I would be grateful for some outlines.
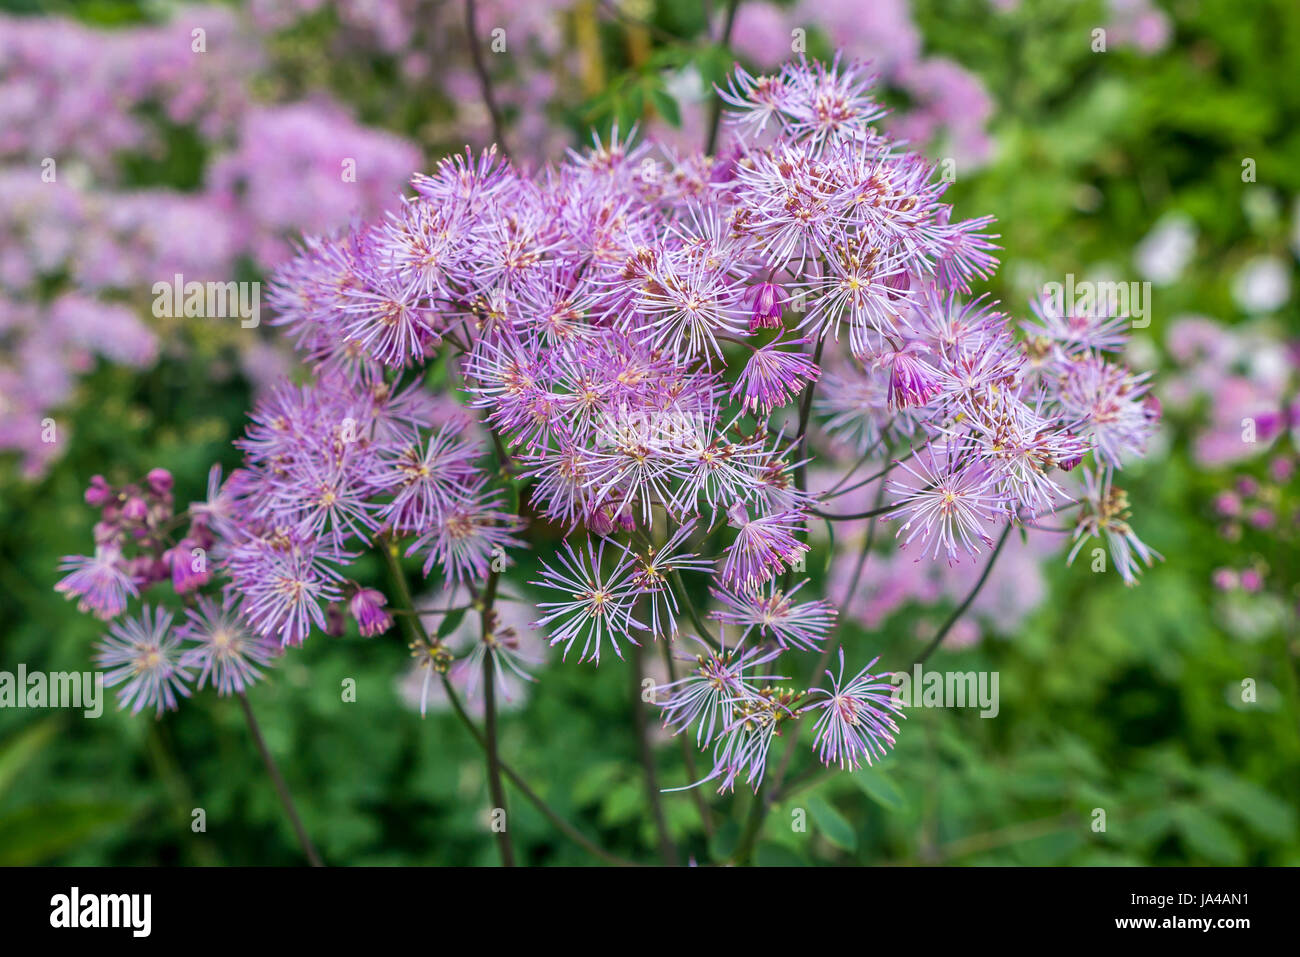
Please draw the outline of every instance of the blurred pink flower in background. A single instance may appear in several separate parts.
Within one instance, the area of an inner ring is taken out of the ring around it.
[[[0,16],[0,237],[0,324],[9,346],[0,361],[0,450],[18,451],[24,477],[38,477],[66,443],[66,427],[48,417],[73,398],[77,377],[92,371],[96,358],[135,368],[150,367],[160,353],[159,335],[177,338],[176,319],[150,324],[152,289],[156,282],[231,281],[242,257],[266,271],[290,254],[289,236],[344,228],[352,219],[376,216],[423,163],[419,150],[399,137],[357,125],[341,106],[324,97],[286,105],[255,105],[248,87],[265,59],[260,39],[224,6],[180,8],[167,24],[104,30],[57,18]],[[161,161],[170,131],[150,117],[156,109],[173,125],[193,127],[213,159],[198,190],[122,188],[126,155]],[[256,386],[278,378],[284,367],[255,334],[238,338],[245,372]]]
[[[984,163],[992,155],[992,142],[984,130],[993,116],[993,103],[977,76],[952,61],[938,56],[906,65],[897,76],[897,82],[913,96],[914,107],[896,119],[892,126],[896,134],[914,144],[927,144],[941,141],[946,131],[948,139],[943,147],[961,167],[970,168]]]
[[[99,31],[67,19],[0,16],[0,161],[78,157],[103,178],[114,179],[119,151],[155,152],[166,144],[161,132],[136,110],[143,104],[158,105],[172,124],[193,124],[206,139],[224,134],[247,104],[245,80],[263,62],[260,47],[242,27],[233,10],[215,6],[180,8],[168,24]],[[195,30],[203,30],[203,54],[192,50]]]
[[[1171,26],[1168,16],[1148,0],[1110,0],[1110,22],[1107,28],[1113,41],[1118,45],[1135,47],[1138,51],[1147,54],[1159,52],[1168,44],[1171,32]]]
[[[1256,323],[1229,327],[1204,317],[1186,317],[1173,321],[1165,342],[1177,370],[1165,378],[1161,394],[1169,407],[1190,412],[1203,406],[1203,415],[1193,437],[1193,457],[1204,466],[1222,466],[1253,457],[1269,449],[1281,433],[1295,426],[1297,369],[1295,348],[1290,348],[1266,326]]]
[[[281,106],[251,108],[241,119],[237,147],[215,159],[210,168],[208,185],[211,196],[236,226],[240,247],[265,269],[276,265],[291,253],[291,239],[299,234],[328,232],[387,207],[391,196],[402,189],[412,173],[421,167],[423,157],[414,145],[391,134],[359,126],[337,105],[327,102],[303,102]]]
[[[908,605],[931,606],[942,600],[956,606],[974,586],[985,563],[971,560],[950,564],[945,560],[932,560],[915,549],[876,549],[870,554],[859,584],[851,595],[847,594],[854,575],[858,551],[865,540],[870,519],[838,523],[835,531],[837,556],[829,570],[828,595],[842,615],[868,630],[880,630],[894,613]],[[1066,535],[1044,531],[1030,534],[1026,543],[1016,534],[1007,541],[991,575],[971,606],[972,614],[956,624],[945,640],[945,648],[969,647],[982,641],[986,628],[998,634],[1011,634],[1046,595],[1047,585],[1040,566],[1059,556],[1066,542]],[[853,515],[874,508],[879,488],[878,480],[833,498],[834,512]],[[809,471],[810,491],[827,490],[843,475],[848,462]],[[894,540],[899,522],[880,518],[875,540],[877,546]],[[811,526],[816,546],[807,561],[814,563],[819,549],[830,547],[823,526]],[[923,640],[941,624],[942,617],[923,622],[916,637]]]

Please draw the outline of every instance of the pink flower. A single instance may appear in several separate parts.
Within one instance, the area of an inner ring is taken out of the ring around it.
[[[349,602],[349,611],[358,624],[358,630],[363,637],[370,637],[387,632],[393,626],[393,617],[384,609],[388,599],[376,589],[359,589]]]

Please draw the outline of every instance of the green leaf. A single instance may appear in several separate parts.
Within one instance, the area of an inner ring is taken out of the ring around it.
[[[1016,844],[1013,849],[1018,861],[1028,866],[1049,866],[1062,864],[1075,851],[1083,845],[1084,837],[1080,827],[1063,826],[1060,830],[1037,836]]]
[[[1295,838],[1296,812],[1291,806],[1267,791],[1222,769],[1214,769],[1206,774],[1203,785],[1203,798],[1222,813],[1238,820],[1262,839],[1280,844],[1289,843]]]
[[[645,98],[644,91],[640,85],[630,86],[625,100],[622,105],[624,112],[622,118],[624,122],[630,125],[642,116],[645,106]]]
[[[734,59],[729,50],[720,46],[711,46],[701,49],[694,61],[703,81],[708,85],[720,83],[724,80],[731,69]]]
[[[887,810],[896,812],[902,810],[906,803],[903,793],[893,781],[879,769],[873,766],[865,766],[851,773],[850,777],[857,786],[874,801]]]
[[[730,858],[735,851],[740,835],[740,828],[735,820],[726,820],[715,832],[709,845],[711,858],[715,861],[724,861]]]
[[[1046,772],[1016,769],[1005,777],[1004,781],[1008,795],[1029,799],[1039,798],[1046,799],[1060,794],[1063,786],[1063,775]]]
[[[617,761],[605,761],[586,768],[575,781],[571,789],[571,798],[576,805],[583,806],[595,803],[601,795],[610,789],[623,774],[623,765]]]
[[[1195,805],[1183,804],[1176,809],[1175,814],[1180,835],[1194,855],[1216,864],[1241,864],[1245,857],[1245,850],[1231,830],[1212,814]]]
[[[8,789],[26,766],[36,757],[55,733],[60,723],[60,717],[54,716],[35,723],[24,729],[0,747],[0,796]]]
[[[1157,807],[1134,816],[1128,823],[1120,822],[1117,827],[1114,821],[1107,823],[1120,835],[1131,838],[1140,845],[1151,845],[1163,839],[1174,827],[1174,817],[1169,807]]]
[[[857,847],[857,835],[850,823],[832,806],[819,796],[811,795],[806,801],[810,813],[820,832],[834,845],[845,851],[854,851]]]
[[[46,862],[59,854],[79,846],[96,835],[122,825],[134,815],[130,805],[114,802],[81,802],[65,801],[44,803],[18,809],[0,818],[0,866],[23,866]]]
[[[656,110],[665,121],[677,129],[681,127],[681,116],[679,107],[675,99],[661,87],[653,85],[650,89],[651,98]]]
[[[636,782],[628,781],[619,785],[605,795],[600,811],[600,820],[603,825],[614,826],[627,822],[642,816],[645,808],[642,789]]]
[[[809,862],[792,849],[781,844],[769,841],[765,841],[758,844],[756,851],[756,864],[761,867],[804,867],[809,866]]]
[[[436,637],[440,640],[444,639],[452,633],[460,624],[464,618],[468,609],[463,607],[444,616],[436,632]]]

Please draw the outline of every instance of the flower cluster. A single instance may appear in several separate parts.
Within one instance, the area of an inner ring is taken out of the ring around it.
[[[244,256],[267,270],[286,259],[290,234],[337,228],[355,215],[376,215],[420,163],[419,150],[401,139],[358,125],[330,100],[255,106],[248,85],[264,59],[261,43],[224,6],[180,9],[166,25],[99,30],[66,19],[0,16],[0,191],[6,200],[0,212],[0,330],[8,347],[0,365],[0,451],[18,451],[26,477],[38,477],[66,445],[66,428],[51,415],[70,401],[78,378],[92,369],[96,358],[136,368],[152,366],[160,350],[157,336],[146,320],[154,284],[181,275],[188,281],[228,281]],[[168,126],[185,127],[201,141],[208,163],[198,190],[121,188],[139,164],[156,164],[166,154]],[[239,338],[245,373],[260,386],[268,350],[258,337]]]
[[[146,106],[159,111],[171,125],[195,125],[206,139],[223,136],[250,100],[243,79],[261,65],[262,54],[230,9],[216,5],[184,7],[169,23],[118,30],[93,30],[74,20],[60,17],[0,16],[0,161],[22,163],[30,157],[82,157],[102,180],[117,176],[116,162],[121,153],[158,153],[166,146],[158,128],[147,118]]]
[[[1233,634],[1248,637],[1264,633],[1270,622],[1293,619],[1298,609],[1287,559],[1293,553],[1300,526],[1300,487],[1297,451],[1300,447],[1300,342],[1266,318],[1258,317],[1231,327],[1200,317],[1184,317],[1171,322],[1165,345],[1176,366],[1164,380],[1162,392],[1174,417],[1185,428],[1198,470],[1208,481],[1202,508],[1212,520],[1217,538],[1233,547],[1231,562],[1214,569],[1209,577],[1218,594],[1215,614]]]
[[[795,62],[773,77],[737,70],[724,93],[732,142],[718,156],[660,154],[619,134],[530,177],[492,150],[447,158],[385,219],[305,243],[301,254],[279,271],[272,295],[278,318],[313,372],[307,384],[283,384],[259,402],[239,446],[245,462],[189,513],[197,525],[171,550],[171,582],[183,595],[200,584],[176,564],[192,542],[211,550],[227,605],[254,636],[282,647],[335,628],[332,610],[347,600],[363,635],[378,634],[393,624],[383,598],[350,577],[362,552],[378,550],[400,575],[404,555],[447,590],[467,590],[483,622],[471,659],[517,677],[524,667],[491,604],[538,525],[566,538],[538,558],[536,628],[590,661],[650,641],[697,643],[687,671],[655,695],[670,731],[693,730],[721,790],[762,783],[771,742],[790,724],[807,719],[819,761],[846,768],[879,758],[893,744],[898,710],[874,661],[846,680],[843,653],[827,688],[783,688],[780,674],[811,652],[828,661],[839,643],[836,608],[803,576],[811,522],[861,519],[809,490],[806,468],[827,435],[891,473],[877,513],[920,558],[957,562],[983,553],[1015,526],[1034,529],[1042,516],[1077,508],[1068,472],[1087,475],[1077,535],[1105,534],[1126,578],[1153,553],[1134,536],[1110,476],[1143,447],[1159,416],[1144,379],[1109,359],[1122,340],[1121,318],[1066,315],[1041,302],[1021,338],[995,304],[961,297],[996,266],[988,219],[955,220],[932,167],[873,128],[882,113],[860,66]],[[147,579],[123,570],[121,552],[81,561],[61,588],[110,618]],[[430,675],[450,670],[456,651],[421,630],[413,650]],[[161,541],[114,524],[162,564]],[[706,616],[695,604],[711,593],[716,605]],[[114,591],[103,568],[123,571]],[[115,510],[132,491],[112,490]]]
[[[993,101],[979,77],[949,58],[924,54],[924,41],[907,0],[876,0],[867,7],[853,0],[797,0],[789,4],[755,0],[738,4],[732,36],[737,50],[762,69],[781,62],[790,55],[792,38],[816,31],[822,33],[832,47],[854,57],[871,62],[886,87],[901,93],[909,103],[908,111],[887,118],[888,132],[917,148],[939,149],[965,170],[989,161],[993,145],[986,129],[993,114]]]
[[[174,512],[173,478],[166,469],[152,469],[142,482],[113,488],[100,475],[93,478],[85,494],[86,503],[101,511],[94,529],[95,551],[91,557],[69,557],[63,565],[67,575],[55,589],[78,601],[79,608],[113,624],[97,648],[96,662],[107,670],[106,685],[119,686],[119,705],[137,711],[152,706],[158,714],[177,707],[179,697],[188,697],[195,680],[200,691],[210,681],[221,695],[241,693],[260,678],[262,669],[280,652],[279,646],[256,634],[240,616],[236,597],[229,591],[220,599],[199,592],[214,579],[207,552],[214,546],[213,513],[200,504],[178,516]],[[131,599],[164,582],[186,603],[183,623],[173,628],[174,615],[160,606],[145,605],[138,617],[121,618]],[[177,538],[174,532],[183,527],[185,533]]]

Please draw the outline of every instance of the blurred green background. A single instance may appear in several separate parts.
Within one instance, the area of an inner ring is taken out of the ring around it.
[[[1140,534],[1166,557],[1136,587],[1049,560],[1049,596],[1012,634],[992,635],[971,650],[942,650],[930,667],[999,671],[1002,709],[997,721],[966,711],[910,711],[895,751],[875,770],[835,776],[786,800],[766,821],[759,864],[1300,864],[1300,701],[1294,532],[1249,530],[1231,542],[1212,508],[1215,495],[1245,473],[1273,488],[1279,514],[1295,514],[1296,486],[1268,479],[1265,455],[1231,470],[1202,467],[1189,452],[1201,415],[1195,408],[1170,416],[1162,449],[1124,473]],[[1163,339],[1172,316],[1194,312],[1230,326],[1247,320],[1231,292],[1232,277],[1251,256],[1279,254],[1296,277],[1291,241],[1300,182],[1300,7],[1293,1],[1169,0],[1170,39],[1159,52],[1089,49],[1090,30],[1107,21],[1105,3],[1024,2],[999,12],[983,0],[915,0],[911,11],[928,52],[952,58],[981,79],[993,104],[990,162],[958,176],[951,195],[961,216],[996,215],[1004,265],[988,289],[1018,316],[1037,281],[1104,267],[1130,277],[1134,248],[1166,213],[1185,214],[1199,233],[1193,259],[1177,281],[1156,291],[1152,324],[1138,344],[1146,361],[1168,369]],[[203,693],[159,721],[109,710],[95,722],[70,712],[0,710],[0,864],[299,864],[302,858],[249,740],[237,703]],[[453,717],[413,712],[394,691],[410,659],[396,634],[365,641],[352,634],[295,650],[249,695],[320,852],[330,864],[494,864],[497,856],[480,814],[487,799],[480,753]],[[232,465],[251,390],[237,373],[215,382],[213,367],[232,363],[229,341],[198,338],[145,373],[100,364],[61,415],[77,441],[45,477],[31,483],[0,467],[0,669],[84,670],[101,626],[54,593],[59,557],[88,550],[92,517],[80,497],[91,473],[126,482],[161,464],[175,473],[178,502],[202,498],[209,463]],[[560,813],[617,855],[652,862],[657,844],[642,781],[625,666],[614,660],[597,670],[553,659],[524,707],[501,718],[502,752]],[[693,63],[707,79],[731,59],[701,39],[704,23],[693,2],[676,0],[637,7],[649,23],[640,54],[617,20],[603,19],[595,42],[607,83],[555,110],[550,122],[577,133],[616,119],[672,118],[662,77],[666,67]],[[328,8],[278,33],[268,74],[277,84],[324,83],[366,122],[413,138],[435,157],[452,136],[432,122],[447,105],[395,81],[382,53],[344,61],[321,54],[339,27]],[[706,835],[689,794],[664,796],[672,836],[700,863],[726,858],[749,797],[711,798],[719,827]],[[520,859],[539,864],[593,863],[512,791],[512,831]],[[904,607],[873,633],[848,625],[848,660],[906,661],[918,618],[944,612]],[[8,1],[6,10],[67,14],[100,24],[142,22],[164,8],[111,0],[57,5]],[[1251,561],[1270,569],[1267,594],[1229,596],[1211,587],[1213,569]],[[1295,296],[1265,319],[1277,339],[1300,337]],[[687,777],[675,744],[655,750],[661,785]],[[180,188],[189,174],[180,162],[148,174]],[[828,54],[831,41],[812,24],[809,54]],[[808,834],[790,830],[793,808],[809,811]],[[190,832],[190,810],[206,810],[207,833]],[[1242,183],[1242,158],[1256,160],[1258,182]],[[357,702],[341,702],[340,684],[355,678]],[[1093,808],[1106,810],[1106,831],[1091,830]],[[1258,698],[1242,702],[1241,683],[1253,678]]]

